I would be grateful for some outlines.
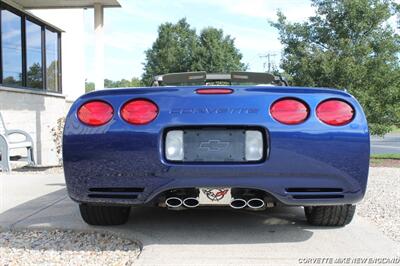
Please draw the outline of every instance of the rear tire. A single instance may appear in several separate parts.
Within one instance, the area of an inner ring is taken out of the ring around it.
[[[82,218],[87,224],[92,225],[99,225],[103,226],[112,225],[120,225],[126,223],[128,220],[130,211],[130,207],[120,206],[101,206],[97,205],[79,204],[80,213]]]
[[[356,206],[354,205],[338,205],[336,206],[318,206],[312,207],[308,206],[304,207],[306,217],[309,224],[319,226],[345,226],[351,222],[355,212]]]

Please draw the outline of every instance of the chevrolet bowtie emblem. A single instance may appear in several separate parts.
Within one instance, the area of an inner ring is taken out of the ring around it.
[[[228,147],[230,142],[217,140],[208,140],[210,141],[202,142],[201,141],[199,148],[201,149],[205,149],[209,151],[220,151],[227,148]]]

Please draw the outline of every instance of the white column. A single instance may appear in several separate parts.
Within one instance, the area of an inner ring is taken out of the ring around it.
[[[104,89],[104,28],[103,30],[104,22],[104,7],[100,4],[96,3],[94,6],[94,16],[95,38],[95,90],[99,90]]]

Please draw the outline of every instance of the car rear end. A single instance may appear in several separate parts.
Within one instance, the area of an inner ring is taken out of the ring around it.
[[[186,87],[162,87],[103,90],[84,95],[73,104],[66,120],[63,144],[63,155],[66,180],[70,197],[80,203],[88,222],[88,206],[116,206],[122,210],[128,206],[148,204],[177,208],[219,204],[239,208],[262,209],[278,205],[305,206],[309,221],[316,218],[316,207],[323,206],[331,208],[333,212],[352,212],[351,206],[362,199],[366,189],[369,160],[369,133],[364,113],[355,98],[345,92],[331,89],[263,86],[190,86]],[[339,223],[339,218],[335,219],[336,223],[325,223],[343,225],[346,221]]]

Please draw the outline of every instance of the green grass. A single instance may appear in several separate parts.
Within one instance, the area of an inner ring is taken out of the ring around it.
[[[370,165],[377,165],[381,164],[384,160],[382,159],[375,159],[371,158],[370,161]]]
[[[394,153],[392,154],[374,154],[369,157],[372,159],[393,159],[400,160],[400,153]]]
[[[392,126],[392,128],[391,132],[394,133],[400,133],[400,127],[394,126]]]

